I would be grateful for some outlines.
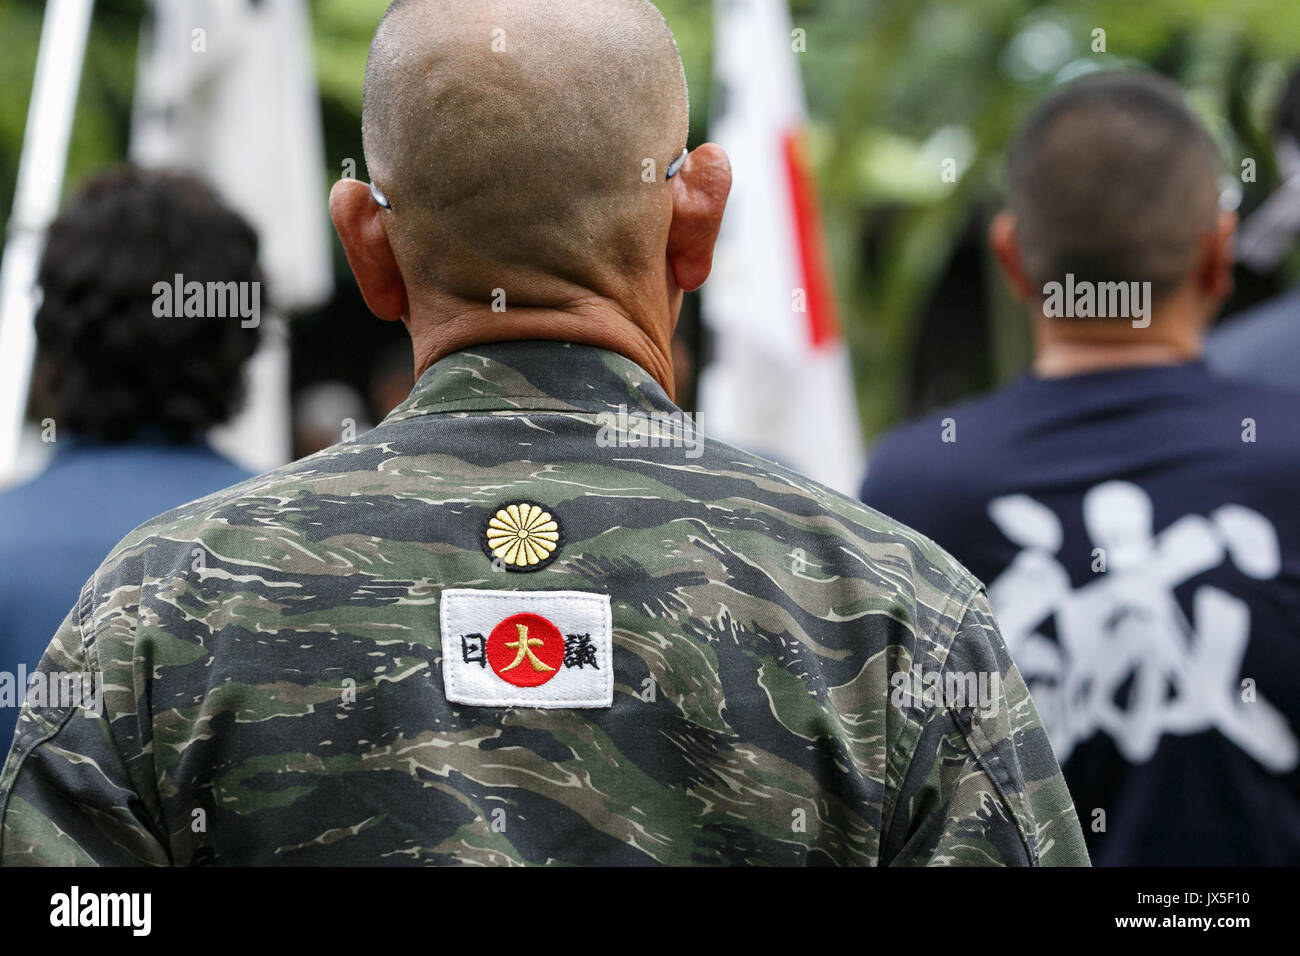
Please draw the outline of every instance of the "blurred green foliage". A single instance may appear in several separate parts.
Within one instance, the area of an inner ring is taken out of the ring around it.
[[[1247,155],[1259,163],[1259,183],[1245,188],[1247,207],[1277,185],[1267,130],[1271,103],[1300,47],[1300,5],[1293,0],[1067,0],[790,0],[795,22],[807,32],[807,51],[801,57],[813,125],[812,136],[846,338],[852,350],[864,427],[869,436],[898,419],[922,313],[960,243],[979,228],[998,196],[1002,149],[1028,107],[1055,84],[1088,69],[1147,65],[1181,82],[1225,149],[1225,174],[1235,173]],[[136,49],[145,0],[98,0],[83,78],[65,191],[126,152]],[[353,158],[362,174],[359,115],[366,46],[386,0],[311,0],[330,180]],[[6,54],[0,62],[0,218],[9,215],[44,4],[36,0],[0,0],[0,27]],[[660,0],[661,7],[677,35],[692,91],[692,144],[707,138],[713,14],[708,0]],[[990,385],[1022,368],[1028,351],[1024,318],[989,281],[971,291],[971,321],[991,321],[988,366],[969,370],[968,385]],[[945,158],[955,161],[956,182],[945,182],[940,175]],[[1098,30],[1104,31],[1105,52],[1094,51]]]
[[[805,68],[811,110],[820,130],[818,160],[839,292],[846,311],[845,333],[852,350],[865,431],[871,435],[898,419],[906,367],[919,333],[917,317],[974,218],[979,229],[999,194],[1004,147],[1030,106],[1058,83],[1092,69],[1147,66],[1180,81],[1224,148],[1225,174],[1239,172],[1242,157],[1256,157],[1260,170],[1253,201],[1276,186],[1268,134],[1269,112],[1291,62],[1300,54],[1300,5],[1288,0],[1064,0],[1050,4],[1025,0],[938,0],[926,3],[850,0],[811,0],[792,4],[809,37]],[[991,385],[1023,369],[1029,353],[1027,322],[994,281],[987,283],[992,303],[971,302],[971,319],[992,315],[990,367],[976,371],[972,384]],[[938,174],[944,158],[956,158],[958,181],[946,184]],[[863,249],[868,235],[879,252],[866,262]],[[818,50],[845,47],[818,65]]]

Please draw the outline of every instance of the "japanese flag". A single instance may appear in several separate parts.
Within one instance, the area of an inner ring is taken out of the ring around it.
[[[713,360],[700,375],[700,424],[713,436],[774,459],[844,493],[854,493],[863,465],[861,436],[848,356],[840,334],[817,197],[802,140],[807,117],[793,28],[785,0],[715,0],[715,100],[720,100],[710,137],[730,154],[735,180],[716,255],[713,275],[702,291],[704,322],[713,335]]]

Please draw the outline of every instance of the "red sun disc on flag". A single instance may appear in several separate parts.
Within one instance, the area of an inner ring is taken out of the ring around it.
[[[486,653],[488,664],[498,676],[512,685],[520,687],[534,687],[542,685],[558,674],[563,666],[565,654],[565,641],[559,630],[548,620],[540,615],[529,613],[521,613],[506,618],[493,629],[487,640]]]

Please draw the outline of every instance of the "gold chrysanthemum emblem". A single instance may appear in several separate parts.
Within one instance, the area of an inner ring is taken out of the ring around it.
[[[550,560],[560,542],[559,525],[552,515],[539,506],[528,502],[521,502],[499,509],[489,521],[485,534],[489,552],[508,566],[521,569],[535,568]]]

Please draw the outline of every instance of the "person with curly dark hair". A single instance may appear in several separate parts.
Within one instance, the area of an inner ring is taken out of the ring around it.
[[[104,553],[132,527],[163,510],[245,479],[249,474],[216,453],[204,440],[206,430],[227,420],[242,402],[245,365],[257,347],[256,306],[261,293],[257,235],[200,180],[187,174],[125,166],[98,175],[83,188],[51,226],[37,281],[43,297],[36,318],[38,404],[49,411],[45,430],[56,451],[49,468],[33,480],[0,495],[0,713],[0,751],[7,750],[27,685],[53,630]]]

